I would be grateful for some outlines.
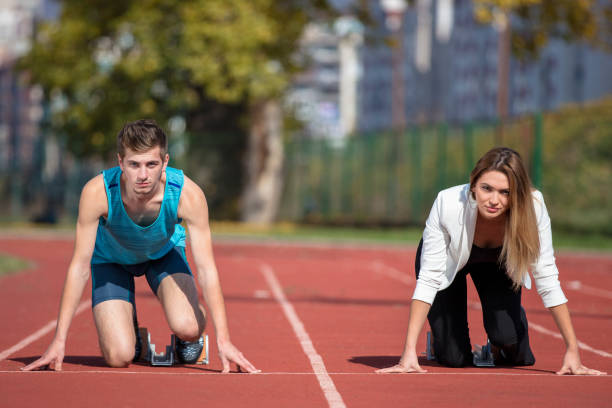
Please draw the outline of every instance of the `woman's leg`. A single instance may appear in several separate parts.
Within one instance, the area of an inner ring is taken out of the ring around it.
[[[495,360],[496,364],[519,365],[532,365],[536,362],[529,345],[528,330],[528,325],[525,312],[521,305],[521,290],[515,291],[512,287],[512,282],[505,272],[504,268],[492,262],[472,266],[470,273],[479,295],[482,305],[484,326],[492,345],[500,350]]]
[[[467,295],[466,274],[463,270],[458,273],[453,282],[449,287],[437,293],[428,315],[428,320],[431,328],[434,341],[433,347],[436,360],[442,365],[454,367],[460,367],[472,364],[472,357],[467,316]],[[422,240],[416,254],[415,268],[417,280],[420,268],[420,257],[422,245]]]

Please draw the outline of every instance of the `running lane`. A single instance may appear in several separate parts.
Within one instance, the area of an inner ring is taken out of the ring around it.
[[[479,403],[514,407],[518,404],[539,405],[579,405],[606,406],[609,401],[609,390],[612,385],[612,377],[558,377],[553,373],[561,367],[564,343],[549,333],[557,332],[549,312],[543,306],[535,290],[524,291],[524,302],[530,322],[537,324],[541,331],[530,329],[531,343],[537,358],[536,366],[521,368],[475,368],[449,369],[422,360],[429,373],[424,375],[374,375],[374,369],[397,363],[404,342],[409,309],[409,302],[414,286],[413,272],[414,252],[409,250],[383,251],[376,249],[280,248],[275,256],[264,250],[250,256],[267,264],[273,270],[311,337],[347,406],[373,406],[385,404],[427,404],[431,406],[472,406]],[[592,297],[587,300],[579,293],[569,293],[579,338],[586,344],[608,353],[612,352],[609,342],[601,344],[601,335],[610,337],[612,330],[606,311],[609,303]],[[590,264],[604,276],[612,263],[611,257],[588,259],[579,271],[566,264],[562,255],[559,263],[563,275],[575,280],[575,274],[580,273],[584,282],[594,284],[584,267]],[[470,306],[469,311],[470,331],[473,343],[484,343],[485,337],[477,294],[470,283]],[[612,372],[612,359],[582,349],[582,359],[588,366]],[[423,333],[418,349],[425,351]],[[592,316],[585,316],[584,309],[592,310]]]
[[[142,364],[133,364],[124,369],[108,368],[100,356],[89,304],[72,322],[67,344],[63,372],[43,372],[25,373],[18,370],[42,354],[53,337],[53,329],[0,361],[0,379],[1,407],[29,407],[43,404],[50,407],[167,406],[178,403],[237,406],[271,406],[324,407],[329,406],[317,379],[279,305],[272,299],[262,275],[240,259],[240,251],[219,250],[216,259],[225,295],[231,339],[251,362],[264,371],[263,375],[238,374],[232,364],[234,374],[222,375],[212,324],[208,327],[211,343],[211,364],[207,366],[152,367]],[[7,350],[55,319],[62,286],[73,246],[70,241],[13,240],[0,240],[0,252],[13,254],[34,261],[33,267],[26,271],[0,280],[0,295],[1,326],[5,334],[0,341],[0,352]],[[136,290],[138,315],[141,325],[148,327],[158,351],[169,343],[170,334],[160,305],[143,278],[137,280]],[[83,300],[89,300],[91,288],[87,287]]]

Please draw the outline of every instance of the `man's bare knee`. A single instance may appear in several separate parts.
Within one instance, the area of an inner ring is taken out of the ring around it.
[[[198,322],[192,319],[181,319],[181,321],[175,322],[171,328],[174,333],[181,339],[187,341],[196,341],[200,336],[203,330],[198,323]]]
[[[135,345],[132,345],[132,348],[127,345],[120,347],[122,346],[107,347],[102,349],[102,353],[105,360],[110,367],[121,368],[127,367],[133,360],[135,356]]]

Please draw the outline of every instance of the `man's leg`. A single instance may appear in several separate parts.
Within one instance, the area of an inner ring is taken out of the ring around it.
[[[175,248],[159,260],[153,261],[146,276],[151,287],[161,302],[167,321],[172,332],[176,334],[179,339],[192,342],[197,341],[204,331],[206,322],[204,309],[198,300],[198,295],[193,276],[192,276],[185,258],[183,248]]]
[[[127,367],[133,360],[135,356],[135,349],[136,339],[133,322],[133,307],[131,303],[124,300],[112,299],[97,304],[93,309],[94,320],[98,333],[100,349],[105,360],[110,367]]]
[[[536,362],[529,345],[527,318],[521,304],[521,290],[515,291],[512,287],[512,282],[505,272],[505,268],[493,263],[486,263],[473,268],[470,272],[473,281],[480,297],[482,306],[484,327],[494,348],[496,364],[521,365],[532,365]]]
[[[126,367],[135,358],[135,351],[136,337],[134,327],[134,277],[120,265],[114,264],[92,265],[92,299],[94,320],[98,333],[99,343],[102,354],[107,363],[112,367]]]

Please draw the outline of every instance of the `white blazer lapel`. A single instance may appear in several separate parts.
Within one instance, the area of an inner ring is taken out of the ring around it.
[[[457,267],[457,271],[462,269],[468,261],[474,237],[477,215],[477,208],[475,200],[472,198],[468,183],[462,194],[465,194],[464,198],[463,221],[461,236],[461,247]]]

